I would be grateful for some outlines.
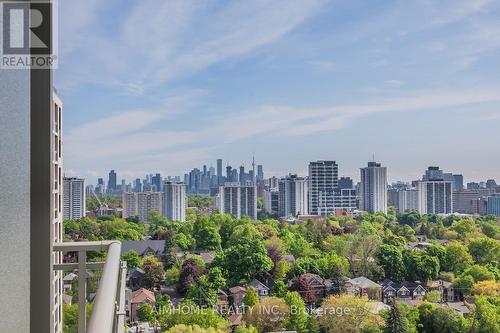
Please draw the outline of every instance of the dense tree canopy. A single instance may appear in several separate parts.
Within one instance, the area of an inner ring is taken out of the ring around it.
[[[255,278],[262,282],[273,282],[272,297],[259,301],[254,289],[250,288],[244,301],[250,308],[263,309],[263,305],[274,305],[280,310],[274,315],[247,314],[247,323],[235,330],[240,333],[263,333],[269,330],[294,330],[299,333],[332,332],[381,333],[384,329],[393,331],[413,333],[485,333],[496,329],[498,302],[498,283],[500,279],[499,254],[499,220],[492,216],[463,218],[457,216],[421,215],[415,212],[407,212],[398,215],[392,210],[386,214],[361,214],[355,218],[346,216],[292,223],[265,218],[255,221],[247,217],[238,219],[222,214],[207,215],[207,210],[196,209],[188,211],[186,222],[169,221],[158,213],[151,213],[148,224],[139,222],[135,217],[124,219],[114,216],[69,220],[64,223],[65,239],[74,241],[107,239],[132,240],[165,239],[165,259],[163,263],[155,257],[140,257],[138,253],[130,251],[122,255],[129,268],[140,267],[146,272],[140,283],[144,287],[157,291],[157,287],[176,286],[185,299],[183,304],[200,313],[190,315],[179,313],[155,314],[163,329],[173,332],[228,332],[227,318],[212,311],[197,311],[204,307],[217,306],[220,290],[229,293],[229,287],[245,284]],[[417,308],[400,304],[382,316],[374,315],[365,309],[373,304],[366,299],[345,295],[345,278],[365,276],[377,282],[387,277],[397,283],[406,280],[423,282],[440,278],[453,283],[455,291],[469,299],[474,296],[479,304],[467,320],[440,305],[440,296],[428,292],[425,302]],[[351,307],[358,311],[349,315],[311,316],[299,309],[306,309],[306,303],[308,307]],[[320,279],[328,279],[329,292],[338,295],[325,297],[316,294],[304,273],[318,274]],[[92,260],[103,260],[106,252],[88,252]],[[207,197],[193,199],[200,208],[206,208]],[[432,244],[415,247],[417,238]],[[207,260],[207,255],[201,252],[209,252],[216,258],[211,262]],[[72,322],[70,308],[67,321]],[[157,292],[158,303],[163,297]]]

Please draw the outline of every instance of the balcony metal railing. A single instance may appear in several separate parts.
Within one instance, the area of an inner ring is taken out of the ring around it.
[[[117,241],[100,241],[96,242],[71,242],[54,244],[54,252],[78,252],[78,263],[63,263],[54,265],[54,270],[71,271],[78,270],[78,333],[125,333],[125,304],[126,262],[120,261],[121,242]],[[86,320],[86,298],[87,294],[86,281],[86,269],[102,269],[102,274],[97,291],[88,323]],[[86,255],[88,251],[107,251],[108,253],[105,262],[86,262]]]

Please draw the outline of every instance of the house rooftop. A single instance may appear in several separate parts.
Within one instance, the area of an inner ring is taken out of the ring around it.
[[[131,296],[130,303],[143,303],[143,302],[148,300],[151,302],[155,302],[156,300],[155,296],[153,292],[147,289],[143,288],[139,289],[139,290],[132,292]]]
[[[147,239],[149,240],[135,241],[122,241],[121,253],[124,253],[130,250],[134,250],[140,255],[144,255],[148,248],[157,254],[163,254],[165,245],[165,240],[155,240]]]
[[[229,288],[229,289],[232,294],[243,293],[241,292],[246,292],[246,288],[245,288],[241,286],[236,286]]]
[[[363,276],[359,277],[347,280],[347,282],[362,288],[368,288],[373,287],[380,288],[381,286],[375,282]]]

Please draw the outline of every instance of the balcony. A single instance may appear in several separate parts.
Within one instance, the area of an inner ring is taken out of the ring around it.
[[[54,265],[54,271],[78,271],[78,333],[125,333],[125,287],[127,267],[125,262],[120,261],[121,242],[117,241],[100,241],[98,242],[76,242],[58,243],[54,244],[53,248],[55,252],[74,252],[78,253],[78,263],[63,263]],[[86,298],[87,294],[86,281],[86,269],[102,269],[102,275],[97,290],[89,320],[86,320]],[[106,262],[86,262],[87,251],[107,251]]]

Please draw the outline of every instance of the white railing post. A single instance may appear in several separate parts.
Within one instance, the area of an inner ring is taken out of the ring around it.
[[[94,301],[90,319],[88,324],[87,333],[111,333],[113,330],[113,325],[116,312],[116,308],[115,304],[118,287],[118,281],[120,270],[120,259],[121,243],[117,241],[115,242],[111,242],[108,248],[108,253]]]
[[[86,331],[86,285],[86,251],[79,251],[78,254],[78,333],[85,333]]]
[[[79,307],[78,316],[78,333],[123,333],[125,326],[125,294],[126,274],[127,270],[125,262],[121,262],[120,258],[121,252],[121,242],[117,241],[101,241],[97,242],[77,242],[57,243],[53,245],[54,252],[78,252],[78,263],[65,263],[54,265],[54,270],[72,271],[78,268],[78,303]],[[86,323],[86,298],[87,288],[86,281],[87,275],[86,268],[97,269],[102,268],[102,274],[96,295],[94,299],[91,315],[88,323]],[[107,250],[108,254],[104,263],[86,263],[86,251],[100,251]]]

